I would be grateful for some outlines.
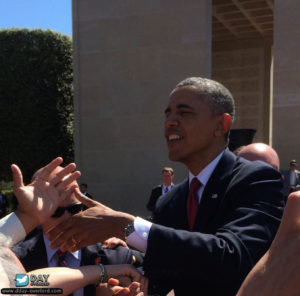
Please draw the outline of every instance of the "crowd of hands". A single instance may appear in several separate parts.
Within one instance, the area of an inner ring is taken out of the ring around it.
[[[69,164],[57,173],[57,169],[63,162],[62,158],[58,157],[41,169],[38,172],[33,182],[25,186],[23,183],[23,179],[21,171],[17,165],[13,164],[11,167],[13,173],[14,193],[18,199],[19,205],[15,213],[18,217],[27,233],[45,222],[55,211],[61,202],[72,194],[74,194],[78,200],[87,206],[94,216],[92,208],[99,207],[102,211],[105,207],[98,203],[81,194],[76,181],[80,176],[80,172],[75,170],[77,166],[73,163]],[[107,265],[106,269],[109,279],[107,283],[100,285],[97,289],[97,295],[127,295],[131,296],[136,295],[141,296],[147,294],[148,284],[148,280],[137,270],[131,264],[123,265]],[[62,251],[73,251],[96,242],[88,240],[84,241],[80,239],[79,243],[75,245],[73,240],[71,239],[73,234],[69,236],[68,232],[64,243],[61,243],[62,239],[58,234],[64,233],[58,229],[50,229],[51,237],[58,238],[52,242],[52,246],[58,246],[59,243]],[[121,240],[114,238],[104,241],[104,247],[113,248],[120,244],[127,245]],[[74,289],[75,285],[64,285],[64,294],[67,295]],[[91,270],[94,272],[92,278],[99,278],[100,272],[99,266]],[[61,227],[67,227],[73,218],[70,217]],[[85,268],[81,270],[84,275],[89,275]],[[61,267],[62,275],[64,275],[65,269]]]
[[[61,201],[74,193],[79,201],[89,208],[69,218],[53,229],[48,230],[52,248],[59,247],[63,251],[73,251],[98,242],[102,242],[109,247],[113,247],[121,242],[115,239],[107,240],[111,233],[117,233],[112,219],[113,215],[118,216],[118,212],[113,210],[98,202],[92,200],[81,194],[75,180],[80,177],[80,172],[75,171],[76,167],[73,163],[66,166],[58,173],[54,173],[56,168],[61,165],[62,159],[58,157],[41,169],[33,182],[25,187],[23,183],[21,170],[15,165],[11,166],[13,174],[14,192],[18,199],[19,206],[15,213],[22,223],[27,233],[39,225],[44,223],[54,212]],[[300,273],[300,195],[299,191],[290,194],[279,230],[270,248],[267,252],[249,273],[238,292],[238,296],[258,295],[268,296],[299,295],[300,285],[299,277]],[[115,266],[107,266],[107,271],[109,278],[108,283],[101,287],[101,295],[147,295],[148,281],[140,272],[130,265],[117,265]],[[101,217],[101,230],[95,221],[95,217]],[[77,241],[74,245],[74,235]],[[196,283],[187,283],[193,285]]]

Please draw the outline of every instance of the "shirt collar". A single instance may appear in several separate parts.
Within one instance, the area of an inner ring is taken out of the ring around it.
[[[46,249],[48,262],[50,262],[53,257],[56,253],[58,249],[59,248],[52,249],[48,246],[50,246],[50,242],[47,238],[43,232],[43,236]],[[78,250],[74,252],[69,252],[75,259],[80,260],[79,255],[79,250]]]
[[[195,177],[190,171],[189,174],[189,184],[190,184],[193,178],[196,177],[200,181],[203,186],[204,187],[205,187],[210,177],[218,163],[223,155],[225,150],[224,150],[212,161],[196,176]]]
[[[167,188],[168,188],[169,191],[174,185],[172,182],[170,186],[168,186],[168,187],[163,184],[162,186],[164,191],[166,187]]]

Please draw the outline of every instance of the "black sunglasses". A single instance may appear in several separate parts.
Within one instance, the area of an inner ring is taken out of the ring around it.
[[[54,213],[51,217],[53,218],[57,218],[62,216],[63,215],[65,211],[67,211],[72,215],[74,215],[81,211],[85,210],[87,208],[81,203],[77,203],[70,205],[66,207],[58,207]]]

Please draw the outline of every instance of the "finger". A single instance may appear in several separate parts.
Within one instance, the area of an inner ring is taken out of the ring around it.
[[[81,175],[82,174],[78,171],[75,171],[66,178],[60,183],[56,187],[58,191],[62,190],[69,186],[72,182],[76,181]],[[79,186],[74,186],[77,187]]]
[[[72,195],[74,190],[78,185],[74,185],[76,184],[73,185],[70,187],[66,189],[62,192],[60,194],[60,202],[62,202],[66,199],[67,199]]]
[[[80,242],[76,240],[76,243],[74,239],[75,235],[74,234],[71,238],[67,239],[64,240],[63,244],[60,245],[60,249],[62,252],[71,251],[69,250],[73,249],[75,250],[71,252],[73,252],[78,251],[76,250],[80,249],[79,242],[80,244]]]
[[[112,295],[117,296],[130,296],[130,290],[126,287],[124,287],[126,288],[117,286],[111,288],[111,289],[113,293]]]
[[[57,157],[49,163],[49,164],[42,168],[41,172],[39,173],[38,178],[42,179],[43,180],[48,181],[50,177],[50,176],[54,169],[60,165],[63,161],[63,159],[61,157]]]
[[[104,247],[110,249],[114,249],[117,245],[115,241],[115,238],[112,238],[105,240],[102,245],[102,247]]]
[[[90,207],[96,206],[98,203],[99,205],[99,203],[91,199],[84,195],[80,192],[79,188],[78,188],[74,190],[75,196],[79,201],[89,208]]]
[[[119,280],[114,278],[109,278],[107,283],[110,285],[115,286],[115,285],[119,285]]]
[[[109,242],[104,242],[102,245],[103,248],[109,249],[113,249],[117,246],[113,243]]]
[[[13,183],[14,191],[18,188],[24,186],[23,182],[23,178],[22,173],[18,166],[14,164],[13,165],[12,163],[11,168],[13,175]]]
[[[51,178],[50,177],[49,182],[50,184],[55,186],[56,185],[60,182],[73,171],[75,170],[76,166],[76,164],[75,163],[71,163],[66,166],[66,167],[62,169]]]
[[[47,233],[48,236],[50,241],[51,241],[50,246],[52,249],[61,245],[62,245],[65,239],[68,235],[68,230],[69,232],[72,228],[74,222],[72,219],[72,217],[70,217],[61,222],[61,223],[50,229],[49,230]],[[70,237],[75,234],[73,232],[70,236]]]
[[[140,292],[140,283],[136,282],[132,282],[129,286],[128,289],[129,287],[130,292],[130,296],[133,296],[137,294],[137,292]]]

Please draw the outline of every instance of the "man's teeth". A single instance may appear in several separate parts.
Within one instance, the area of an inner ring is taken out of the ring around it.
[[[169,141],[176,140],[178,140],[182,138],[183,137],[181,137],[178,135],[170,135],[168,138]]]

